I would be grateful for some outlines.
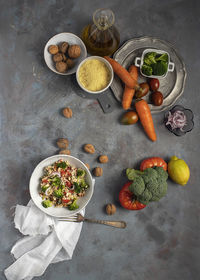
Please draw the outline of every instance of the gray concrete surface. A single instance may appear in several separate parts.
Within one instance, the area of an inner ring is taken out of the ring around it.
[[[89,280],[111,279],[130,280],[181,280],[200,280],[199,256],[200,242],[199,199],[200,195],[199,178],[199,115],[200,97],[199,92],[200,36],[200,1],[175,0],[163,1],[156,0],[108,1],[104,4],[98,0],[56,1],[8,1],[1,1],[0,18],[0,52],[1,56],[0,69],[1,142],[0,227],[0,279],[5,279],[2,271],[13,262],[10,252],[12,246],[22,235],[14,228],[11,207],[17,204],[26,204],[30,198],[28,187],[30,176],[34,168],[41,160],[58,152],[55,142],[58,137],[67,137],[70,142],[70,149],[73,155],[95,167],[98,155],[105,152],[111,160],[104,168],[104,175],[96,180],[95,192],[86,210],[87,217],[107,218],[104,211],[105,203],[112,202],[117,205],[117,212],[113,218],[126,220],[128,225],[125,231],[92,224],[84,224],[80,238],[71,261],[50,265],[43,276],[35,279],[48,280],[58,279]],[[65,31],[79,35],[83,27],[90,22],[93,11],[102,7],[109,7],[114,11],[121,36],[121,44],[128,39],[144,35],[157,37],[172,42],[185,61],[188,74],[184,94],[176,103],[192,109],[195,116],[195,127],[191,133],[179,138],[169,133],[163,125],[163,112],[154,117],[158,139],[156,143],[150,142],[139,125],[127,127],[120,125],[119,118],[123,111],[110,92],[116,109],[110,114],[104,114],[97,101],[80,98],[81,91],[76,84],[75,76],[63,77],[55,74],[46,67],[43,58],[43,48],[48,39],[55,34]],[[151,156],[161,156],[167,160],[174,154],[186,160],[191,170],[191,177],[187,186],[181,187],[169,181],[168,195],[158,203],[152,204],[140,212],[129,212],[120,207],[118,201],[119,190],[126,181],[123,171],[126,167],[137,166],[142,159]],[[84,153],[81,146],[85,143],[93,143],[97,149],[96,154],[91,156]],[[61,110],[65,105],[73,109],[73,118],[69,120],[62,117]]]

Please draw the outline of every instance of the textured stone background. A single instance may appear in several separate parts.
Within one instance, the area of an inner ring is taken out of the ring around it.
[[[40,279],[45,280],[59,279],[90,280],[108,279],[133,280],[166,280],[195,280],[200,279],[199,255],[200,243],[199,199],[200,195],[199,178],[199,115],[200,97],[199,92],[200,16],[200,1],[174,0],[165,1],[155,0],[107,1],[105,7],[111,8],[116,16],[116,22],[121,34],[121,43],[131,38],[146,35],[157,37],[172,42],[185,61],[188,74],[184,94],[176,103],[192,109],[195,115],[195,129],[180,139],[169,133],[163,125],[163,113],[153,116],[159,140],[155,143],[150,142],[139,125],[127,127],[119,125],[119,118],[123,111],[110,93],[116,108],[111,114],[104,114],[97,101],[80,98],[81,91],[76,84],[75,75],[67,77],[56,75],[47,68],[43,59],[43,49],[48,39],[59,32],[71,32],[79,35],[83,27],[90,22],[92,14],[97,8],[104,7],[103,2],[95,0],[59,1],[1,1],[0,18],[0,52],[1,56],[0,73],[1,136],[0,233],[0,279],[4,279],[3,270],[13,262],[9,252],[13,244],[21,237],[20,233],[14,228],[11,207],[17,204],[26,204],[30,198],[28,189],[29,179],[34,168],[42,159],[57,153],[55,142],[58,137],[67,137],[70,141],[70,149],[73,155],[88,163],[93,167],[97,165],[97,156],[101,153],[107,153],[111,161],[104,167],[104,175],[96,180],[95,192],[86,210],[87,217],[105,218],[104,205],[110,201],[117,204],[117,212],[114,218],[126,220],[128,225],[125,231],[92,224],[84,224],[81,236],[71,261],[51,265]],[[121,187],[126,181],[123,171],[126,167],[137,166],[143,158],[151,156],[161,156],[167,160],[174,154],[186,160],[191,169],[191,177],[187,187],[181,187],[169,181],[168,195],[158,203],[153,204],[140,212],[130,212],[121,208],[118,203],[118,193]],[[83,143],[93,143],[97,149],[97,153],[93,156],[83,153],[82,148]],[[73,119],[67,120],[61,116],[61,110],[65,105],[73,109]]]

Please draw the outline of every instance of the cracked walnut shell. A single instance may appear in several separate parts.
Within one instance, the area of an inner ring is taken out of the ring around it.
[[[62,112],[63,112],[64,117],[69,118],[73,117],[72,116],[72,111],[69,107],[65,107],[67,108],[64,108]]]
[[[62,73],[66,71],[67,69],[68,68],[66,63],[61,61],[57,62],[56,63],[56,67],[57,71]]]
[[[58,53],[54,55],[53,58],[54,63],[55,62],[59,62],[65,59],[63,59],[63,54],[62,53]]]
[[[66,42],[64,42],[60,44],[59,47],[59,48],[62,53],[66,53],[67,50],[69,46],[70,45]]]
[[[108,156],[104,155],[100,155],[102,156],[99,156],[99,162],[102,163],[107,163],[108,161]]]
[[[87,163],[85,163],[86,167],[89,169],[90,169],[90,165]]]
[[[68,139],[64,138],[60,138],[59,140],[58,138],[57,145],[60,149],[66,149],[68,147],[69,143]]]
[[[75,58],[79,57],[81,53],[81,49],[79,45],[73,45],[69,46],[68,50],[68,54],[70,58]]]
[[[61,154],[70,155],[71,154],[70,150],[66,149],[64,150],[62,150],[58,153]]]
[[[93,171],[94,175],[97,177],[99,177],[103,175],[103,169],[100,167],[96,167]]]
[[[113,204],[110,203],[106,205],[106,212],[108,215],[112,215],[115,214],[116,210],[116,206]]]
[[[49,46],[48,50],[50,54],[57,54],[59,50],[57,45],[52,45],[50,46]]]
[[[88,153],[93,154],[95,153],[95,149],[93,145],[91,144],[85,144],[84,147],[84,151]]]

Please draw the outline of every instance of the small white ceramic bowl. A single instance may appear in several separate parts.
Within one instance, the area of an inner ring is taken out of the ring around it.
[[[92,94],[99,94],[103,92],[108,89],[111,84],[113,80],[114,75],[112,66],[111,65],[107,60],[102,57],[98,56],[91,56],[86,58],[79,64],[79,65],[76,72],[76,78],[79,85],[84,91]],[[107,67],[110,73],[110,80],[106,87],[101,90],[97,91],[91,91],[85,88],[81,83],[79,79],[79,71],[81,67],[86,61],[91,60],[93,59],[96,59],[102,61]]]
[[[90,172],[84,163],[78,159],[72,156],[66,155],[55,155],[45,159],[38,164],[34,170],[31,176],[29,186],[30,194],[33,201],[38,208],[47,214],[51,216],[58,217],[68,217],[75,214],[79,212],[87,205],[91,198],[93,194],[94,189],[94,185],[92,177]],[[42,205],[42,199],[39,194],[40,180],[41,176],[43,176],[44,172],[44,168],[50,165],[61,159],[66,160],[72,165],[79,168],[79,167],[85,170],[86,172],[86,180],[89,185],[89,187],[86,192],[84,197],[80,197],[77,201],[78,206],[79,204],[79,208],[73,211],[71,211],[66,208],[62,207],[63,208],[55,207],[53,206],[48,208],[44,208]]]
[[[142,76],[144,76],[148,78],[162,78],[167,77],[165,76],[169,73],[167,72],[173,72],[175,67],[175,64],[172,62],[170,62],[170,56],[168,52],[166,51],[161,50],[157,49],[152,49],[148,48],[150,49],[145,49],[143,52],[141,57],[136,57],[135,60],[135,66],[139,67],[140,68],[140,72]],[[165,74],[161,76],[155,75],[148,76],[143,73],[142,70],[143,62],[145,54],[149,53],[151,52],[155,52],[159,54],[163,54],[166,53],[168,56],[168,66],[167,70]]]
[[[46,63],[49,68],[50,69],[54,72],[61,75],[70,75],[76,72],[78,66],[81,61],[87,57],[87,51],[85,45],[81,39],[77,36],[71,33],[59,33],[51,38],[46,44],[44,50],[44,58]],[[53,55],[49,53],[48,49],[50,45],[58,45],[63,42],[68,42],[70,46],[75,44],[80,46],[81,50],[81,54],[78,58],[74,59],[73,58],[74,64],[74,66],[70,69],[63,73],[57,71],[55,66],[55,62],[53,60]]]

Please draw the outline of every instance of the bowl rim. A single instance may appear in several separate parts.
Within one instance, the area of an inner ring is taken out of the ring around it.
[[[68,217],[73,215],[79,212],[84,208],[85,208],[91,199],[93,195],[94,191],[94,179],[93,179],[90,171],[84,163],[79,159],[73,156],[69,155],[56,154],[56,155],[51,156],[44,159],[37,164],[34,169],[30,177],[29,184],[29,192],[32,200],[37,207],[46,214],[53,217]],[[90,186],[89,186],[91,191],[88,199],[83,206],[73,211],[72,210],[70,214],[60,215],[52,214],[48,213],[48,208],[44,208],[38,206],[40,205],[36,203],[33,197],[32,186],[33,182],[32,181],[35,175],[34,173],[39,169],[40,169],[40,166],[44,164],[46,161],[55,159],[55,161],[59,160],[58,157],[61,159],[66,158],[66,161],[69,157],[70,158],[79,162],[83,165],[90,179]]]
[[[108,89],[112,83],[114,76],[114,72],[112,67],[110,63],[104,58],[100,56],[89,56],[87,57],[83,60],[82,60],[78,66],[77,70],[76,71],[76,79],[79,86],[86,92],[92,94],[98,94],[102,93]],[[82,86],[79,80],[78,74],[81,66],[88,60],[92,60],[90,59],[97,59],[104,62],[109,69],[111,76],[110,81],[107,86],[103,89],[99,91],[92,91],[88,90]]]
[[[52,67],[47,64],[46,55],[46,54],[48,51],[48,46],[50,45],[49,43],[51,40],[64,34],[64,35],[68,35],[72,36],[76,38],[80,41],[82,48],[83,46],[84,52],[83,59],[81,60],[84,60],[87,56],[87,50],[85,45],[81,38],[73,33],[69,32],[62,32],[60,33],[59,33],[50,38],[45,45],[44,48],[43,54],[45,62],[48,68],[55,73],[61,75],[65,76],[70,75],[75,73],[77,69],[75,69],[71,73],[67,72],[62,73],[57,71],[55,67]],[[77,68],[79,66],[75,67]]]

